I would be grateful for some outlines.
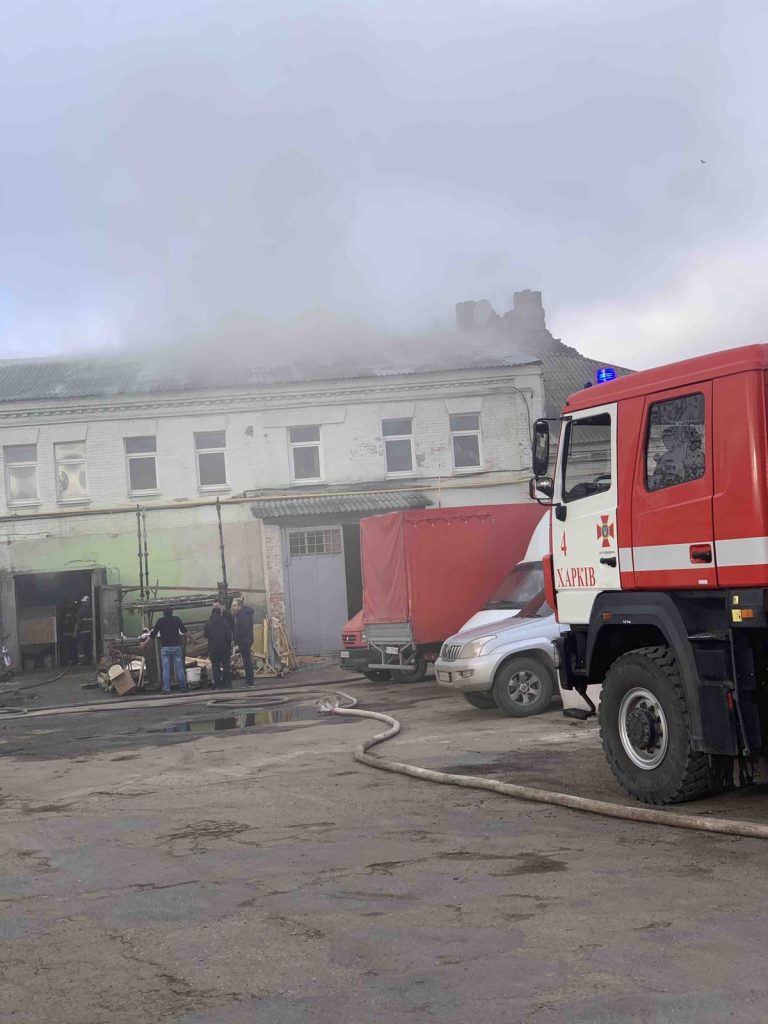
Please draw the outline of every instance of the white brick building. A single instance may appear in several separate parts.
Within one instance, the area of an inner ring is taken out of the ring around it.
[[[214,590],[222,577],[216,498],[220,500],[229,584],[256,605],[286,618],[300,653],[325,653],[335,648],[343,621],[360,606],[358,546],[360,516],[397,508],[527,500],[530,422],[544,411],[541,368],[535,357],[467,352],[465,347],[441,354],[435,368],[405,374],[378,352],[376,370],[357,369],[340,378],[306,366],[304,381],[280,380],[280,372],[219,364],[203,375],[193,366],[151,366],[123,360],[39,360],[0,364],[0,627],[17,661],[23,645],[38,651],[45,640],[34,609],[49,609],[49,625],[61,606],[92,587],[138,585],[137,505],[146,510],[149,583],[190,590]]]

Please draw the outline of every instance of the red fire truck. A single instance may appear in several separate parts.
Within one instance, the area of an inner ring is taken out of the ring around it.
[[[615,777],[627,791],[645,802],[661,804],[688,800],[733,783],[736,770],[742,784],[751,781],[753,764],[768,745],[768,345],[754,345],[683,361],[588,388],[570,397],[563,410],[554,480],[549,477],[549,423],[540,419],[534,429],[532,495],[551,504],[551,553],[544,564],[548,596],[561,621],[572,625],[559,646],[561,686],[584,692],[587,682],[602,684],[599,718],[603,749]]]

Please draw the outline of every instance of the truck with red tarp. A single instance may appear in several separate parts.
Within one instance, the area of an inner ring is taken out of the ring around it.
[[[363,628],[370,655],[369,671],[390,672],[410,681],[422,680],[445,639],[457,631],[467,619],[481,608],[504,578],[523,557],[532,534],[541,517],[541,508],[534,502],[524,504],[492,505],[402,511],[368,518],[361,521],[361,552],[363,587]]]

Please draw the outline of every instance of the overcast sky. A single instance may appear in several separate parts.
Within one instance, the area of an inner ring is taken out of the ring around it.
[[[235,313],[282,319],[319,307],[398,331],[451,326],[457,300],[487,297],[502,312],[518,288],[541,288],[552,332],[590,356],[639,367],[694,353],[768,338],[768,122],[766,118],[768,7],[763,0],[346,0],[3,0],[0,13],[0,345],[3,356],[37,355],[166,339],[214,327]]]

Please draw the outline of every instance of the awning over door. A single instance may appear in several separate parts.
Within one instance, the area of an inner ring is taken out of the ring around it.
[[[309,517],[345,514],[359,514],[370,515],[405,509],[417,509],[429,507],[433,503],[425,494],[414,490],[390,490],[377,491],[355,491],[315,494],[282,495],[278,497],[253,497],[252,512],[255,518],[277,520],[304,516]]]

